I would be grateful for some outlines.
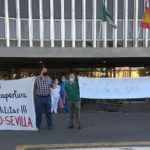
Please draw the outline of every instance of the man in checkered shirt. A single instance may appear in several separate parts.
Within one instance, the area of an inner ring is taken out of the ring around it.
[[[39,130],[41,124],[42,118],[42,112],[43,108],[44,108],[46,115],[47,124],[49,131],[52,127],[52,123],[51,108],[51,95],[50,97],[51,91],[51,87],[52,83],[51,79],[47,74],[47,68],[42,68],[40,71],[40,75],[36,77],[35,82],[35,100],[36,116],[36,125]]]

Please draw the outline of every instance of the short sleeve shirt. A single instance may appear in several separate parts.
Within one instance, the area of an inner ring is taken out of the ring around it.
[[[35,94],[39,96],[47,96],[51,94],[51,78],[48,76],[44,77],[46,78],[42,78],[39,76],[37,76],[35,80]]]

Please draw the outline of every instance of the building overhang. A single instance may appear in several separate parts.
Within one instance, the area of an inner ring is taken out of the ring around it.
[[[132,66],[150,66],[150,49],[148,48],[116,48],[55,48],[57,47],[53,48],[25,47],[12,47],[8,48],[4,47],[0,47],[0,67],[8,67],[13,66],[26,68],[29,67],[39,67],[39,61],[43,61],[44,62],[46,66],[51,67],[83,67],[107,67],[105,66],[111,67]]]
[[[35,47],[11,47],[9,48],[5,47],[1,47],[0,50],[0,57],[3,58],[15,58],[13,57],[20,58],[147,58],[149,57],[150,59],[150,49],[148,48],[139,47],[137,48],[120,48],[122,47],[114,48],[72,48],[63,48],[57,47],[53,48],[43,47],[45,48]]]

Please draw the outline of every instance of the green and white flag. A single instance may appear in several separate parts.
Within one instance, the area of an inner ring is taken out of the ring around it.
[[[102,11],[102,21],[104,22],[108,22],[113,28],[117,28],[116,24],[115,24],[113,19],[110,15],[105,5],[105,1],[104,0]]]

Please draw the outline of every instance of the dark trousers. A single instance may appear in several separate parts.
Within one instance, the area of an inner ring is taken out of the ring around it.
[[[76,126],[79,126],[80,124],[80,101],[70,102],[69,100],[69,126],[73,126],[74,124],[74,116],[76,116]]]
[[[41,97],[43,96],[35,96],[35,101],[36,115],[36,124],[37,128],[40,128],[41,123],[42,119],[42,115],[43,107],[46,115],[47,125],[49,129],[52,125],[52,121],[51,110],[51,97],[49,96]]]

